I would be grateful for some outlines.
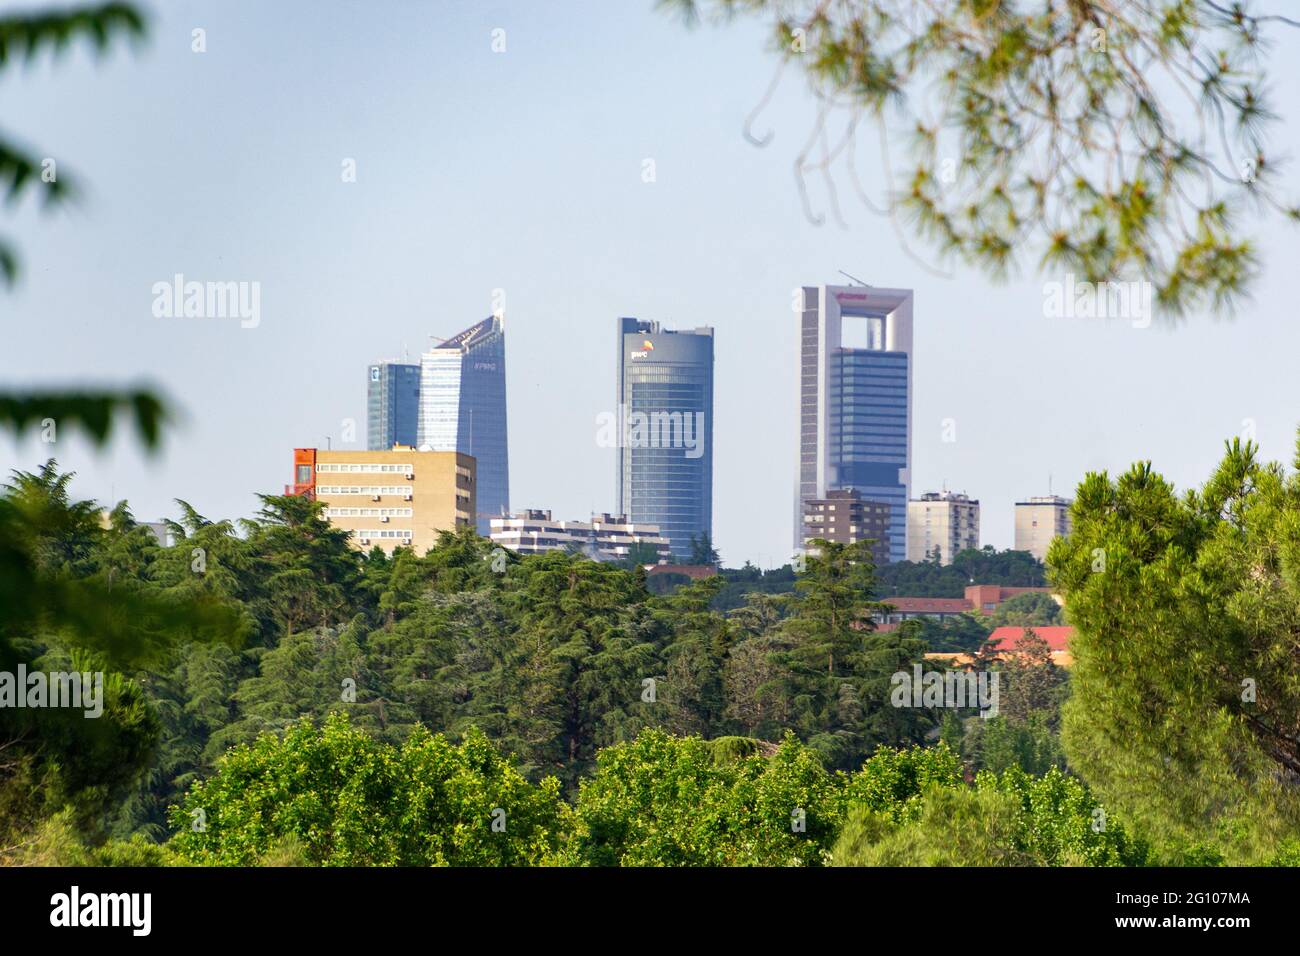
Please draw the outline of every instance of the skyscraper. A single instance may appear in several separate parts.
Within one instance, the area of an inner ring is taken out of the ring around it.
[[[830,490],[857,490],[863,500],[890,504],[890,561],[904,560],[907,552],[907,507],[910,485],[911,384],[912,380],[912,291],[864,286],[803,287],[800,298],[800,423],[795,511],[795,548],[803,547],[802,522],[805,501],[825,498]]]
[[[462,452],[476,458],[476,525],[479,535],[489,536],[491,518],[509,513],[509,495],[504,331],[501,316],[491,316],[421,355],[417,446],[422,450]]]
[[[391,362],[371,364],[368,369],[367,400],[367,449],[372,450],[387,450],[398,444],[412,446],[416,444],[418,429],[420,371],[419,365]]]
[[[712,536],[713,386],[714,342],[712,329],[663,330],[659,323],[621,317],[618,321],[619,374],[617,387],[619,438],[617,510],[635,524],[656,525],[669,538],[672,553],[680,559],[690,559],[692,537]]]

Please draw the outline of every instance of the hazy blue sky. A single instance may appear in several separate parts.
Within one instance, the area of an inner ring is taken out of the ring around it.
[[[1,295],[0,380],[7,385],[154,382],[187,413],[154,460],[123,438],[102,454],[63,434],[54,446],[0,439],[0,467],[33,469],[51,454],[77,475],[75,493],[105,501],[126,498],[142,521],[174,514],[177,496],[213,518],[251,515],[257,491],[278,492],[291,477],[291,448],[340,440],[342,419],[353,418],[363,448],[365,364],[455,333],[490,313],[492,289],[505,289],[512,504],[577,519],[614,506],[615,452],[596,447],[596,416],[615,404],[616,316],[717,328],[714,539],[728,564],[788,560],[796,418],[794,286],[841,281],[840,268],[874,285],[915,288],[914,494],[946,484],[981,499],[983,542],[1011,546],[1013,501],[1052,488],[1067,494],[1085,472],[1148,458],[1180,486],[1203,480],[1229,438],[1252,418],[1266,456],[1290,461],[1299,414],[1294,282],[1300,234],[1274,221],[1258,227],[1267,272],[1252,303],[1232,322],[1194,315],[1176,329],[1043,317],[1042,278],[1029,271],[1001,287],[964,268],[952,280],[933,279],[897,248],[890,227],[843,193],[847,227],[810,225],[801,208],[791,166],[812,120],[809,98],[792,74],[758,127],[776,131],[766,150],[741,138],[742,121],[768,84],[773,64],[755,24],[688,30],[645,0],[585,2],[169,2],[156,5],[148,45],[98,62],[83,54],[5,75],[0,84],[0,126],[81,179],[85,200],[72,211],[44,217],[26,205],[0,219],[0,232],[19,241],[26,272],[17,294]],[[153,318],[151,285],[179,272],[192,279],[261,282],[261,323]],[[1273,91],[1296,115],[1298,38],[1278,46]],[[1300,123],[1279,124],[1275,142],[1295,156]],[[207,53],[190,52],[193,28],[206,29]],[[358,182],[341,182],[341,162],[355,157]],[[506,53],[491,52],[492,29],[506,30]],[[956,419],[957,442],[941,441],[943,419]],[[642,182],[643,159],[655,160],[657,182]]]

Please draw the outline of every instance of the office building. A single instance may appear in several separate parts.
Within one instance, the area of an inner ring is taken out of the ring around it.
[[[636,545],[646,546],[641,549],[646,555],[654,552],[650,563],[669,560],[670,550],[667,540],[654,525],[639,525],[629,521],[626,515],[593,514],[590,522],[568,521],[554,521],[550,510],[531,510],[492,519],[490,537],[493,542],[520,554],[538,554],[553,550],[570,550],[596,560],[615,561],[627,559]]]
[[[1056,536],[1068,536],[1071,529],[1070,507],[1073,501],[1054,495],[1029,498],[1015,504],[1014,549],[1022,551],[1028,551],[1040,561],[1045,561],[1048,547]]]
[[[477,463],[477,506],[476,527],[485,538],[490,532],[490,518],[509,513],[509,496],[504,329],[501,316],[491,316],[426,352],[421,357],[420,390],[417,447],[422,450],[460,453],[474,457]]]
[[[617,404],[619,420],[617,510],[636,525],[655,525],[668,539],[673,553],[679,560],[690,560],[692,538],[712,534],[713,392],[714,341],[712,329],[664,330],[659,323],[621,317],[618,321],[618,359]]]
[[[912,291],[861,286],[805,286],[800,293],[799,435],[795,513],[795,547],[802,547],[805,502],[824,499],[833,490],[856,490],[862,499],[890,505],[889,560],[903,560],[907,554],[907,503],[910,496],[912,357]]]
[[[918,562],[930,560],[937,550],[940,565],[952,564],[953,557],[963,549],[979,549],[979,528],[980,510],[979,501],[964,495],[945,491],[926,493],[908,502],[908,536],[907,561]]]
[[[801,547],[807,549],[809,541],[816,539],[839,543],[850,544],[871,539],[873,560],[878,567],[890,561],[890,507],[887,503],[863,500],[855,489],[829,491],[825,498],[814,498],[804,502],[804,526]]]
[[[373,364],[368,367],[367,398],[367,449],[372,450],[389,450],[396,444],[416,447],[418,435],[420,365],[388,361]]]
[[[436,543],[440,532],[474,526],[476,461],[470,456],[455,452],[423,452],[400,444],[389,450],[345,451],[299,448],[294,450],[294,483],[284,489],[286,494],[308,495],[325,504],[324,515],[332,526],[349,531],[351,545],[367,551],[376,546],[389,553],[405,545],[421,555]]]

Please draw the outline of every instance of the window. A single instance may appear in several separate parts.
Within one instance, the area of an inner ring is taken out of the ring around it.
[[[311,466],[305,464],[297,466],[297,484],[310,484],[312,479],[311,470]]]

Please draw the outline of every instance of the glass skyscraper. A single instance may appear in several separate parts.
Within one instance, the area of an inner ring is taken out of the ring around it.
[[[620,427],[617,510],[635,524],[654,524],[669,539],[673,555],[682,560],[690,560],[692,536],[712,535],[713,387],[714,343],[712,328],[676,331],[662,329],[659,323],[621,317],[618,321],[619,370],[617,392]]]
[[[384,362],[370,365],[368,369],[367,398],[367,450],[388,450],[398,443],[414,447],[417,443],[419,403],[420,369],[419,365]]]
[[[421,355],[417,447],[422,450],[455,451],[474,456],[477,463],[477,531],[485,537],[489,535],[491,518],[509,514],[509,496],[504,332],[502,318],[493,315]]]
[[[795,516],[795,547],[802,547],[803,502],[823,498],[831,490],[856,490],[862,499],[890,504],[889,554],[892,562],[906,559],[907,506],[910,489],[911,386],[912,380],[912,290],[882,289],[865,286],[822,286],[802,288],[800,390],[800,428]]]

